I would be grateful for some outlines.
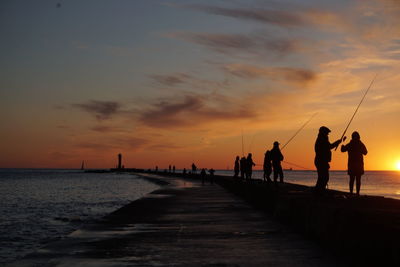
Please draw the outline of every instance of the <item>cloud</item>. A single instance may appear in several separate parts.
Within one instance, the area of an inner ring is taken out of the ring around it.
[[[158,128],[166,128],[187,127],[198,126],[224,120],[233,120],[253,118],[257,115],[251,110],[234,103],[230,103],[228,99],[222,100],[214,96],[203,96],[187,95],[182,99],[177,101],[175,100],[163,100],[141,113],[139,117],[139,121],[148,126]]]
[[[280,55],[284,55],[291,52],[297,51],[299,48],[299,40],[281,38],[266,34],[251,34],[247,35],[243,34],[221,34],[201,33],[180,32],[176,33],[172,33],[167,36],[177,38],[204,46],[217,52],[224,54],[231,54],[235,55],[242,52],[259,55],[265,53],[277,53]]]
[[[302,17],[294,13],[289,11],[275,10],[271,9],[249,8],[227,8],[214,6],[202,5],[190,5],[189,8],[205,12],[211,14],[219,15],[241,19],[253,21],[281,26],[288,27],[297,27],[302,26],[305,22]]]
[[[96,132],[105,133],[117,132],[121,131],[121,129],[116,127],[110,126],[100,125],[98,125],[93,127],[90,129]]]
[[[114,115],[120,112],[121,106],[121,104],[117,102],[111,101],[102,101],[90,100],[85,103],[77,104],[72,104],[73,107],[76,107],[93,115],[99,120],[105,120],[110,118]]]
[[[175,86],[186,82],[186,80],[190,78],[190,76],[184,73],[174,73],[176,74],[164,75],[149,75],[152,79],[161,84],[167,86]]]
[[[223,70],[235,76],[246,79],[265,78],[276,80],[283,80],[288,82],[297,83],[307,83],[315,80],[317,77],[316,73],[310,70],[300,68],[286,67],[260,67],[251,65],[243,64],[231,64],[223,66]]]

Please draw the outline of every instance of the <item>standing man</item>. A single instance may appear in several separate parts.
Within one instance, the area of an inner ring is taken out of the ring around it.
[[[275,184],[277,181],[278,175],[280,179],[280,183],[283,183],[283,172],[281,164],[281,160],[282,162],[284,158],[280,150],[279,146],[279,142],[275,141],[273,144],[273,147],[270,152],[270,155],[272,163],[274,179]]]
[[[330,129],[324,126],[320,126],[319,133],[315,143],[315,154],[316,152],[314,163],[317,169],[318,177],[317,182],[315,187],[316,193],[321,194],[325,191],[327,185],[329,180],[329,170],[330,166],[329,164],[332,155],[331,150],[336,147],[341,143],[341,139],[338,140],[331,144],[328,137],[329,133],[331,132]]]

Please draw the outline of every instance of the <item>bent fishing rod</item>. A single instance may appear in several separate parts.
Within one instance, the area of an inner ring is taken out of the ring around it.
[[[301,130],[314,118],[318,113],[314,113],[310,118],[310,119],[305,122],[295,133],[281,148],[282,151],[292,140],[293,139],[294,139]]]
[[[378,73],[377,73],[372,80],[369,86],[365,92],[361,100],[353,114],[342,135],[340,139],[340,140],[344,140],[343,139],[348,129],[356,114],[359,108],[363,102],[366,96],[373,84],[375,80],[378,75]],[[339,143],[334,150],[336,151],[339,145]]]

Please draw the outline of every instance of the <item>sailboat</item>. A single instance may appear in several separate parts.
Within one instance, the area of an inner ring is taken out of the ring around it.
[[[84,170],[84,161],[82,161],[81,170]]]

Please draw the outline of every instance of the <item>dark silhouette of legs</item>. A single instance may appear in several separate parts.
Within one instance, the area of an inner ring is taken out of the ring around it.
[[[353,194],[353,189],[355,178],[355,176],[354,175],[350,175],[349,178],[350,178],[349,181],[349,186],[350,194]]]
[[[355,194],[359,195],[360,191],[361,183],[361,175],[356,175],[356,191],[357,193]]]

